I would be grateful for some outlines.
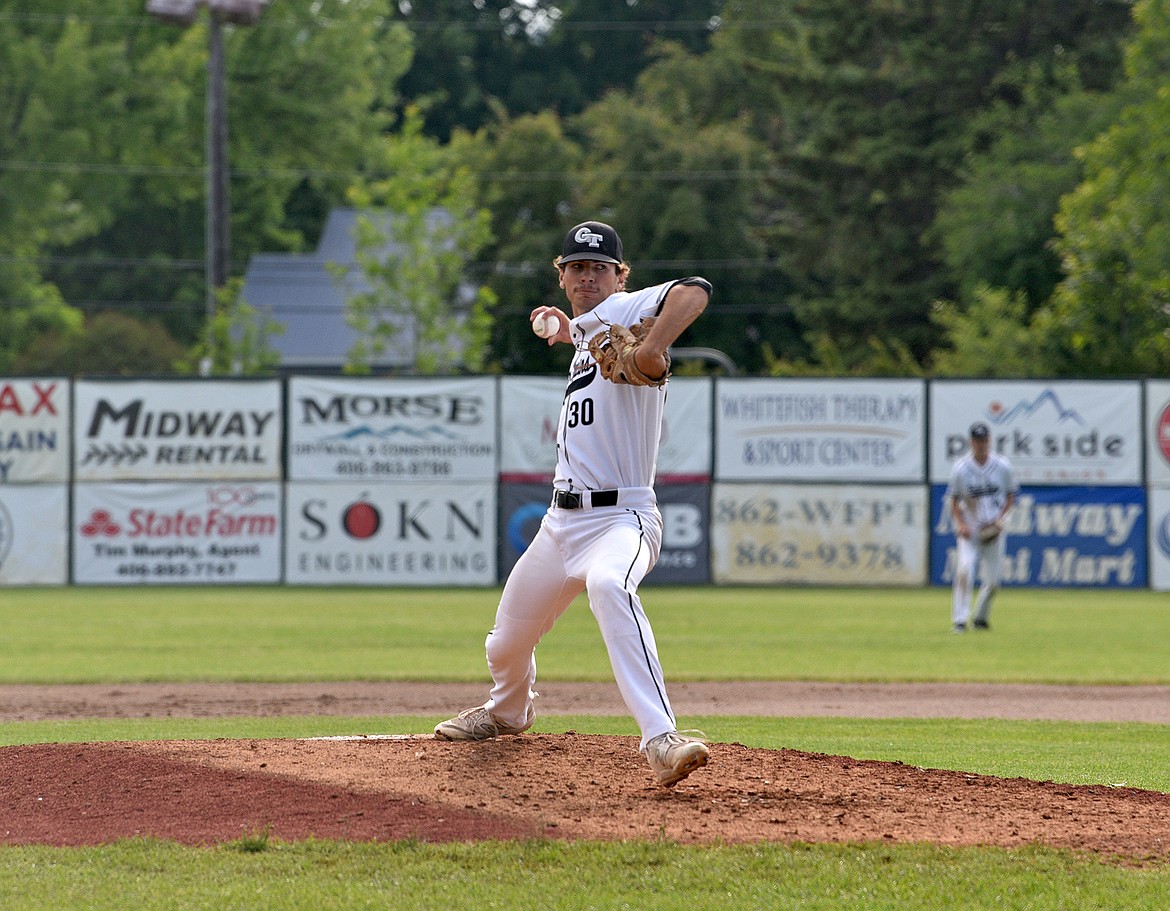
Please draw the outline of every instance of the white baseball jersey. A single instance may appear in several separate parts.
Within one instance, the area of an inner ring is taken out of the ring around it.
[[[576,349],[559,420],[557,439],[557,463],[554,486],[561,489],[592,490],[653,487],[667,387],[640,387],[604,381],[588,349],[588,340],[614,323],[630,327],[645,317],[657,315],[668,291],[677,282],[670,282],[634,292],[616,292],[589,312],[570,321],[570,330]]]
[[[953,465],[946,493],[946,499],[957,499],[965,522],[975,529],[998,519],[1009,494],[1017,494],[1019,488],[1012,465],[1005,457],[993,451],[989,452],[987,460],[983,465],[978,464],[969,452]]]
[[[588,349],[588,340],[615,322],[628,327],[658,312],[674,281],[635,292],[617,292],[569,324],[575,348],[557,433],[556,489],[576,491],[620,490],[619,503],[595,507],[588,497],[578,508],[549,508],[537,534],[509,574],[486,645],[493,686],[485,707],[508,725],[522,726],[532,711],[536,673],[535,647],[580,592],[587,589],[591,609],[602,633],[618,687],[642,733],[642,748],[655,736],[675,729],[675,718],[667,694],[653,633],[636,589],[656,561],[661,547],[662,523],[653,490],[666,387],[638,387],[605,381]]]

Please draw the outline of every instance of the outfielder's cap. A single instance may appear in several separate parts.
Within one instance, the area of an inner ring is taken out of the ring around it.
[[[982,422],[978,422],[971,425],[969,433],[971,439],[988,439],[990,436],[988,425]]]
[[[615,229],[607,224],[595,221],[587,221],[572,228],[565,236],[560,263],[585,260],[621,264],[623,257],[622,242]]]

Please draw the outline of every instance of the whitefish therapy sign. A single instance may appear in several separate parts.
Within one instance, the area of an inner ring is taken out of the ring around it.
[[[917,380],[789,379],[769,381],[719,378],[715,387],[715,478],[724,481],[875,481],[920,483],[924,473],[925,382]]]

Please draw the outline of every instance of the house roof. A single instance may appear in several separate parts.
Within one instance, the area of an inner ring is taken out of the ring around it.
[[[330,211],[316,250],[310,253],[262,253],[253,255],[245,273],[241,298],[264,318],[272,320],[283,326],[285,331],[268,338],[268,345],[280,354],[282,368],[339,370],[346,362],[348,353],[358,338],[358,333],[345,320],[345,297],[365,292],[370,286],[356,265],[355,225],[360,214],[357,209],[340,208]],[[380,368],[412,366],[415,362],[411,332],[400,332],[390,339],[387,348],[373,366]],[[329,270],[331,266],[342,267],[345,275],[339,276]]]

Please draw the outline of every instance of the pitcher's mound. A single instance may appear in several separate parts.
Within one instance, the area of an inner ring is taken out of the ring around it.
[[[427,736],[385,736],[311,739],[183,741],[15,746],[0,749],[0,843],[81,845],[146,835],[189,844],[210,844],[263,834],[282,841],[303,838],[378,840],[411,838],[427,841],[533,838],[584,839],[666,839],[680,843],[925,841],[939,844],[1016,846],[1037,843],[1135,860],[1170,861],[1170,795],[1141,790],[997,778],[785,750],[750,749],[738,744],[711,743],[711,763],[671,789],[658,788],[632,737],[569,734],[529,734],[481,743],[450,743]]]

